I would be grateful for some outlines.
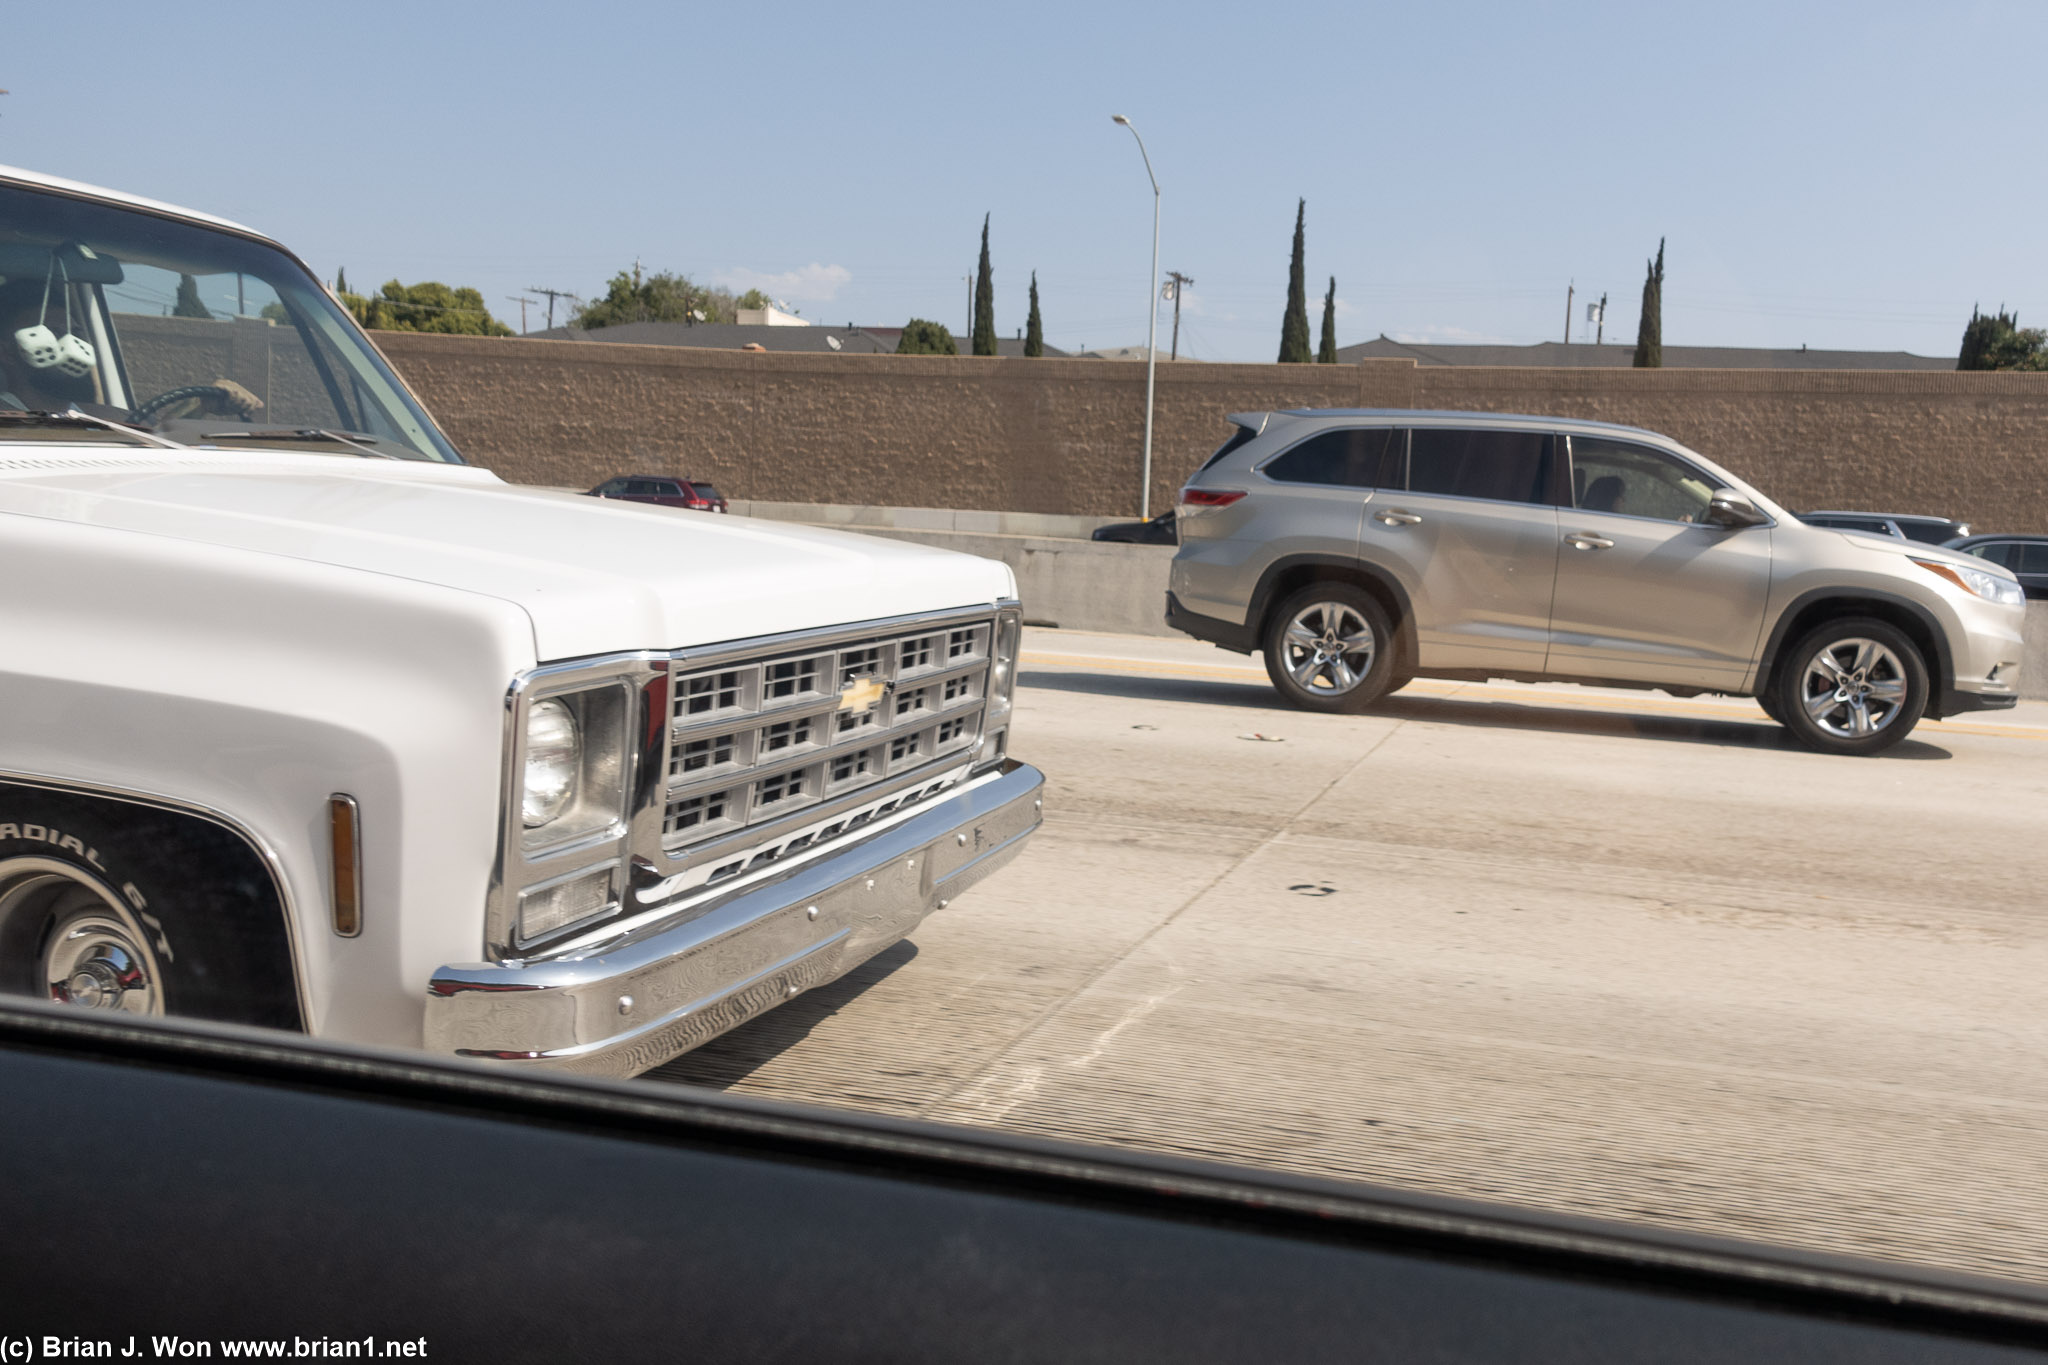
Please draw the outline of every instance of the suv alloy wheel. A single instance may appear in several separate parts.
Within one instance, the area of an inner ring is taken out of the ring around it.
[[[1312,584],[1289,597],[1269,619],[1263,643],[1265,666],[1276,689],[1294,706],[1325,712],[1351,712],[1365,709],[1391,689],[1396,648],[1393,631],[1383,608],[1366,592],[1348,584],[1327,582]]]
[[[1803,746],[1822,752],[1849,755],[1870,755],[1886,750],[1905,738],[1921,717],[1929,696],[1929,677],[1920,650],[1898,629],[1879,619],[1851,617],[1828,622],[1808,633],[1788,652],[1772,684],[1777,717]]]

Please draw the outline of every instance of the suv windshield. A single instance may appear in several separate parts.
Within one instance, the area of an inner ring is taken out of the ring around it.
[[[294,449],[457,462],[460,457],[350,320],[298,262],[278,248],[227,230],[65,195],[0,184],[0,410],[77,411],[139,426],[185,444],[288,444]],[[0,423],[0,441],[30,429]]]

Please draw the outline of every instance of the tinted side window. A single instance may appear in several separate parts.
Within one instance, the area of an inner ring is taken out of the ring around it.
[[[1410,433],[1409,491],[1548,505],[1551,501],[1552,438],[1546,433],[1418,428]]]
[[[2031,574],[2048,574],[2048,543],[2027,543],[2015,546],[2017,553],[2014,558],[2007,561],[2007,566],[2017,572]]]
[[[2019,545],[2014,542],[1990,542],[1967,547],[1966,553],[2009,568],[2017,568],[2015,561],[2019,558]]]
[[[632,479],[627,481],[626,494],[638,496],[658,495],[660,491],[655,481],[647,479]]]
[[[1223,443],[1199,468],[1204,470],[1214,465],[1258,435],[1254,429],[1240,426],[1235,429],[1232,436]]]
[[[1356,428],[1322,432],[1291,448],[1263,467],[1264,475],[1279,482],[1365,488],[1384,486],[1398,480],[1398,466],[1394,458],[1398,451],[1397,431],[1386,428]]]

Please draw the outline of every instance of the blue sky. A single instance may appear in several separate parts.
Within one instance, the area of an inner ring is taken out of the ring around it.
[[[1336,276],[1341,343],[1369,339],[1538,341],[1562,335],[1567,283],[1578,284],[1577,339],[1587,298],[1609,295],[1608,341],[1633,341],[1646,257],[1667,237],[1666,344],[1845,347],[1953,354],[1973,302],[2048,322],[2038,225],[2045,218],[2030,74],[2048,43],[2048,8],[2035,3],[1381,4],[683,5],[590,0],[574,5],[103,3],[85,28],[62,6],[13,6],[0,63],[0,160],[224,213],[282,238],[325,276],[344,265],[357,288],[393,277],[474,285],[517,326],[513,295],[539,285],[590,295],[634,259],[710,282],[761,285],[821,322],[897,325],[915,314],[962,330],[982,215],[990,213],[999,329],[1023,326],[1029,273],[1038,272],[1049,341],[1070,348],[1143,342],[1152,198],[1135,145],[1109,115],[1127,112],[1144,135],[1164,193],[1161,266],[1195,277],[1183,311],[1182,348],[1202,359],[1271,360],[1277,347],[1295,202],[1305,196],[1311,295]]]

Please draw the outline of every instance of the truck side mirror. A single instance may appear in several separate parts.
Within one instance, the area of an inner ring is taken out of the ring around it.
[[[1737,529],[1764,524],[1768,519],[1746,496],[1732,489],[1723,488],[1715,490],[1702,520],[1705,525],[1726,529]]]

